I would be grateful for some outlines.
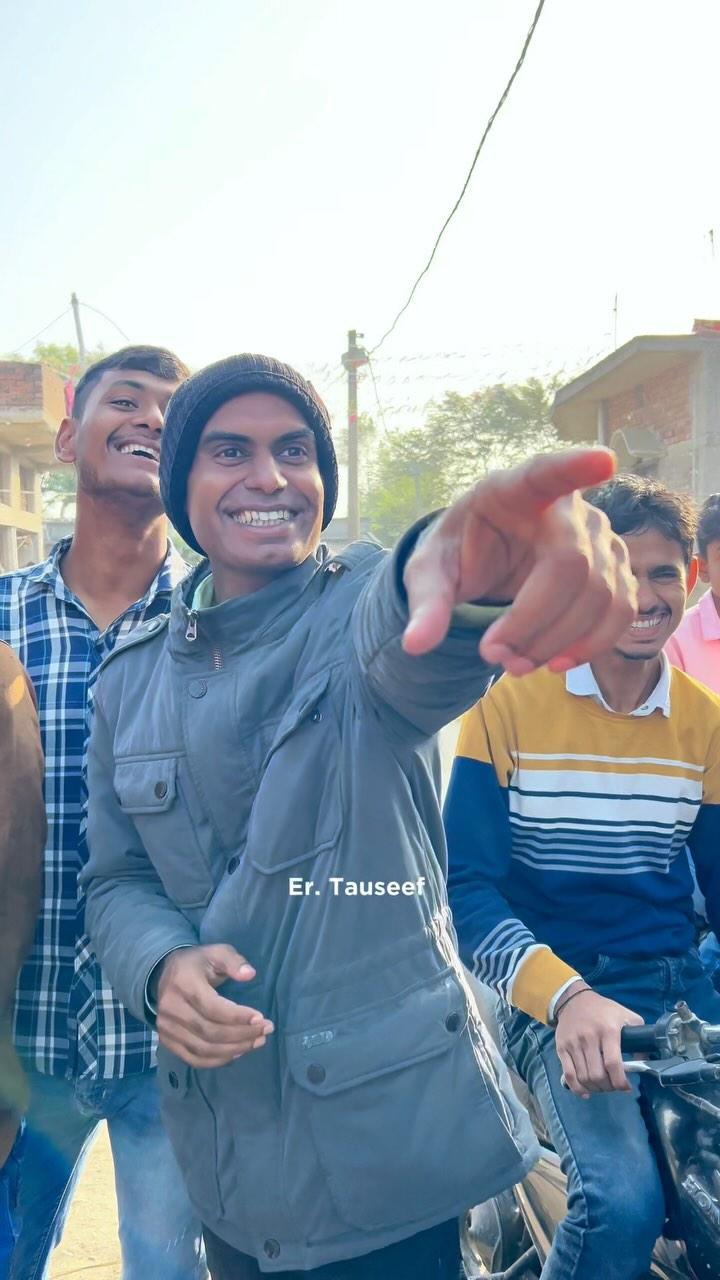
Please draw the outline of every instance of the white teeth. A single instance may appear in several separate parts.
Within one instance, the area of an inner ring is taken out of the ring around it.
[[[631,628],[635,630],[648,630],[657,627],[663,619],[662,616],[657,616],[647,620],[637,620],[631,624]]]
[[[292,520],[292,514],[288,509],[268,511],[243,511],[232,514],[231,518],[236,522],[245,525],[260,527],[264,525],[276,525]]]
[[[157,462],[159,461],[159,450],[149,445],[127,444],[119,446],[118,453],[144,457]]]

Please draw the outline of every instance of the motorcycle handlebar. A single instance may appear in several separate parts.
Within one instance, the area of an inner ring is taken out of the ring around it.
[[[621,1047],[623,1052],[630,1053],[648,1053],[657,1049],[657,1024],[648,1024],[637,1026],[628,1026],[623,1028],[621,1034]]]

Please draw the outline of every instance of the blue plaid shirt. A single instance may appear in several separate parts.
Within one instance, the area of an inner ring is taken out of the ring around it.
[[[72,540],[66,539],[56,545],[46,562],[0,577],[0,640],[7,641],[27,669],[36,690],[45,760],[45,793],[48,821],[42,904],[33,945],[19,978],[15,1018],[15,1040],[18,1051],[30,1070],[70,1078],[110,1079],[142,1072],[154,1066],[155,1039],[149,1028],[135,1019],[118,1003],[94,956],[84,927],[84,898],[77,884],[83,855],[79,841],[83,792],[82,772],[88,725],[88,696],[97,668],[120,638],[144,620],[167,611],[173,586],[185,575],[186,565],[171,547],[163,565],[145,595],[102,632],[64,583],[59,565]]]

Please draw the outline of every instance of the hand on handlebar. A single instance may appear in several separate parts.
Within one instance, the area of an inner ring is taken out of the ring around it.
[[[566,1084],[577,1096],[586,1099],[595,1092],[632,1091],[622,1062],[621,1039],[622,1027],[643,1025],[643,1019],[633,1012],[620,1004],[597,994],[588,988],[560,1007],[557,1017],[556,1046]]]

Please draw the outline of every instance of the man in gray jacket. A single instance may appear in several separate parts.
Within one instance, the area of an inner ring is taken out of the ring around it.
[[[445,848],[438,801],[439,768],[433,734],[483,693],[493,663],[520,675],[547,661],[561,671],[607,647],[633,616],[634,590],[623,545],[575,490],[610,475],[613,461],[603,450],[541,459],[480,484],[437,519],[419,522],[390,554],[366,542],[330,559],[318,544],[336,503],[337,471],[327,412],[311,386],[289,367],[264,357],[240,355],[203,370],[174,393],[161,448],[161,487],[169,516],[186,541],[209,557],[173,599],[170,618],[149,620],[109,657],[96,688],[88,768],[88,923],[104,970],[131,1011],[157,1023],[165,1119],[204,1231],[214,1280],[246,1280],[266,1272],[341,1280],[448,1280],[460,1270],[456,1218],[463,1209],[520,1179],[536,1157],[534,1139],[485,1043],[462,976],[445,894]]]

